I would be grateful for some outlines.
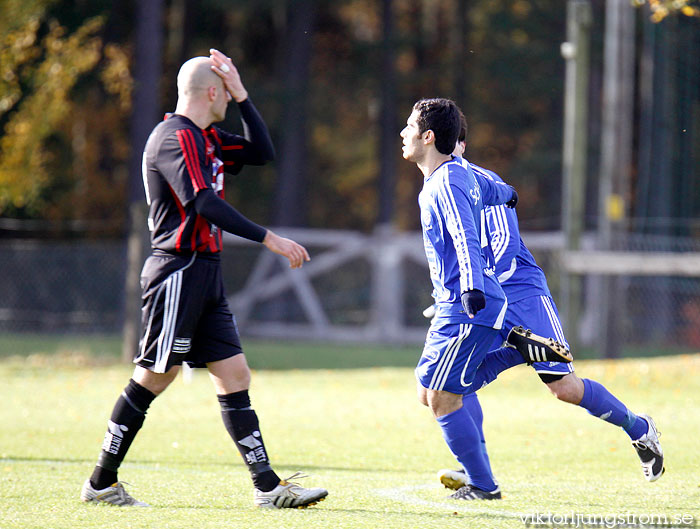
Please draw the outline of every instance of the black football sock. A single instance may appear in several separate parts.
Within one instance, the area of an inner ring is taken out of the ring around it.
[[[224,395],[218,395],[224,424],[249,469],[255,487],[264,492],[272,490],[280,483],[280,479],[272,469],[267,455],[259,428],[259,423],[256,413],[251,407],[248,391],[246,390]]]
[[[90,479],[92,486],[99,491],[117,482],[117,475],[118,469],[137,433],[143,424],[147,410],[156,395],[131,379],[118,399],[114,407],[103,442],[102,449],[96,466]]]

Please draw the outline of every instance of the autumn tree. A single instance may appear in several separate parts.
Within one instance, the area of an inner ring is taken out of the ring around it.
[[[114,134],[109,124],[117,122],[129,111],[131,83],[128,58],[125,48],[104,38],[106,16],[100,15],[83,19],[72,29],[52,13],[55,2],[32,2],[24,9],[21,2],[6,2],[8,11],[16,15],[11,26],[5,18],[0,55],[0,123],[3,133],[0,143],[0,215],[46,219],[83,218],[102,219],[108,222],[118,220],[121,215],[112,206],[123,194],[125,174],[121,167],[128,154],[125,134]]]

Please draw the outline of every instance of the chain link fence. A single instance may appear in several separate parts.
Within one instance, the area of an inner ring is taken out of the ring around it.
[[[87,332],[118,333],[122,320],[124,275],[125,271],[125,244],[120,241],[99,242],[80,240],[63,241],[31,240],[0,241],[0,333],[76,333]]]
[[[378,253],[390,252],[398,237],[342,233],[356,245],[356,250],[342,253],[348,242],[328,246],[332,238],[320,238],[313,231],[296,230],[293,235],[310,249],[313,260],[304,267],[302,285],[295,281],[281,260],[272,260],[260,271],[266,253],[261,246],[228,241],[223,256],[224,277],[234,313],[246,313],[239,321],[241,334],[279,339],[321,339],[329,341],[367,341],[421,343],[428,324],[421,311],[431,303],[430,284],[419,234],[401,235],[404,251],[383,265],[401,285],[379,288],[386,279],[377,280]],[[11,355],[21,341],[38,337],[63,339],[67,336],[113,335],[118,340],[124,319],[124,287],[126,247],[124,241],[56,240],[0,240],[0,356]],[[616,313],[613,331],[622,355],[649,355],[700,351],[700,277],[684,274],[636,275],[632,269],[628,274],[615,274]],[[600,273],[583,275],[583,305],[576,338],[583,348],[578,357],[595,356],[601,308],[597,303],[598,293],[606,285]],[[553,295],[557,300],[562,269],[560,234],[531,233],[523,236],[550,280]],[[632,252],[667,251],[671,264],[677,252],[700,252],[700,241],[694,238],[629,237],[620,248]],[[377,301],[378,291],[380,296],[397,296],[387,305]],[[397,322],[395,327],[386,327],[387,320]],[[268,293],[257,297],[265,289]]]

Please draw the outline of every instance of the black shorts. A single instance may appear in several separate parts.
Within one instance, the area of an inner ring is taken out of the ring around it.
[[[173,366],[186,362],[192,367],[205,367],[206,363],[225,359],[243,352],[233,316],[225,298],[219,254],[194,254],[182,256],[156,251],[146,260],[141,274],[142,306],[141,340],[133,362],[156,373],[165,373]]]

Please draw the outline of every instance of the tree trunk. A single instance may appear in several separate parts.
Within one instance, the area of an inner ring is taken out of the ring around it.
[[[125,282],[125,312],[124,319],[122,356],[124,360],[130,360],[138,347],[141,303],[139,279],[146,242],[146,219],[144,213],[144,202],[141,167],[143,148],[150,132],[157,122],[160,114],[159,93],[159,84],[162,68],[162,38],[163,0],[151,0],[137,3],[137,29],[134,74],[135,85],[131,121],[131,155],[129,167],[129,203],[127,249],[127,268]]]
[[[284,107],[282,120],[283,136],[279,152],[279,172],[274,220],[276,225],[289,226],[304,226],[307,222],[306,187],[307,183],[308,159],[307,132],[309,71],[312,48],[316,4],[315,0],[299,0],[289,3],[289,22],[285,48],[287,50],[283,76],[284,93],[282,98]]]
[[[393,219],[393,209],[395,190],[396,158],[398,138],[396,101],[397,97],[395,63],[393,17],[393,0],[382,0],[382,20],[383,32],[382,55],[380,129],[380,136],[379,155],[380,159],[379,190],[379,213],[377,221],[379,226],[391,226]]]

